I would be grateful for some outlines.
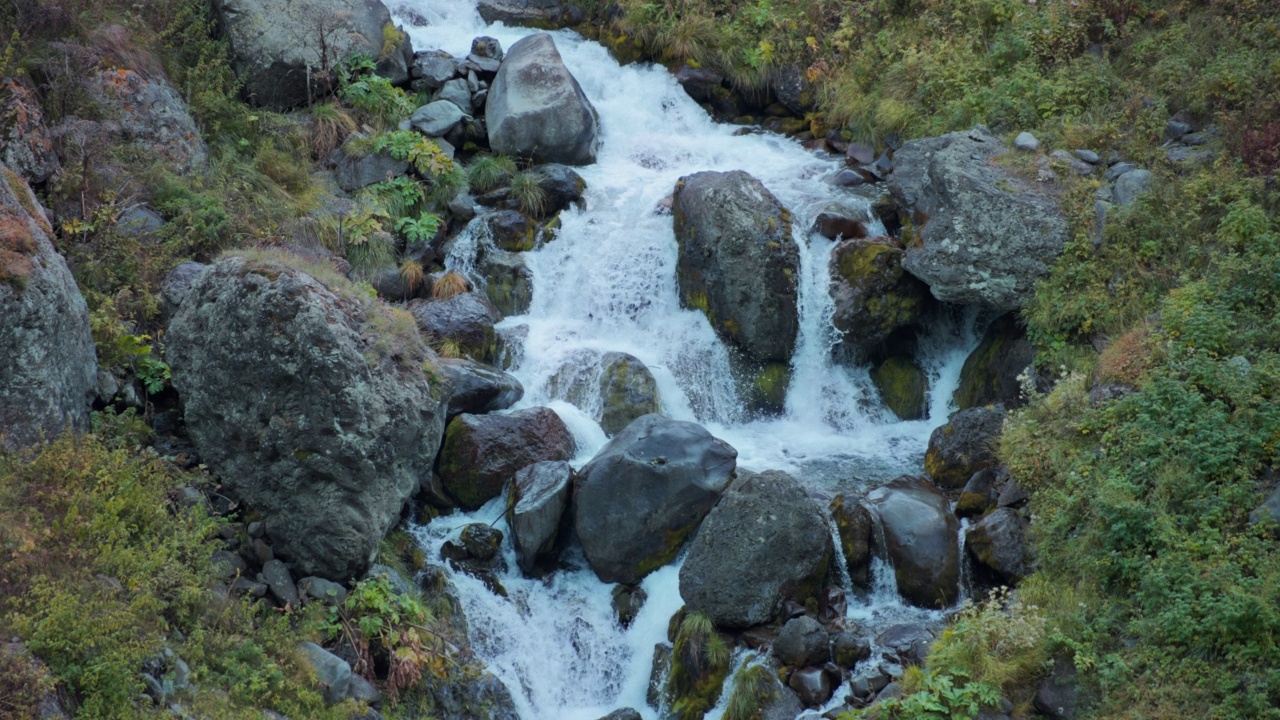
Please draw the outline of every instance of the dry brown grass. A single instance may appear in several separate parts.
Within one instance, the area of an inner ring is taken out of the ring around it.
[[[447,300],[468,291],[467,282],[464,277],[455,272],[451,271],[446,273],[435,281],[432,286],[431,295],[434,300]]]
[[[1094,380],[1099,383],[1118,383],[1136,387],[1153,363],[1153,346],[1149,330],[1144,324],[1114,339],[1101,353],[1094,370]]]
[[[35,253],[38,247],[34,238],[27,220],[13,211],[5,209],[0,211],[0,282],[8,283],[18,290],[24,289],[27,281],[36,266],[30,255]]]

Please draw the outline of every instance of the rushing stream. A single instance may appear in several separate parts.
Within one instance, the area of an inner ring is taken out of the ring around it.
[[[520,407],[549,405],[564,419],[580,448],[573,466],[580,467],[606,442],[590,412],[553,397],[550,378],[585,351],[623,351],[643,360],[657,380],[665,415],[700,423],[737,449],[739,466],[751,470],[779,469],[794,474],[819,498],[862,488],[906,472],[919,473],[929,432],[944,421],[963,359],[976,344],[970,317],[941,322],[922,340],[919,360],[930,376],[929,420],[901,423],[880,405],[865,369],[848,369],[830,361],[835,340],[826,262],[834,243],[807,230],[815,216],[833,199],[852,206],[866,202],[822,181],[841,164],[805,150],[796,141],[770,134],[735,134],[739,127],[714,123],[661,66],[619,66],[603,47],[568,31],[553,33],[562,56],[600,115],[603,142],[597,164],[577,169],[588,184],[585,210],[565,211],[558,237],[526,255],[534,276],[534,300],[528,315],[507,318],[499,328],[524,334],[519,360],[511,371],[527,388]],[[511,597],[499,597],[466,573],[451,573],[467,615],[476,652],[509,689],[524,720],[594,720],[620,707],[633,706],[650,719],[658,716],[645,700],[655,643],[665,641],[669,617],[680,607],[677,563],[656,571],[642,582],[649,599],[630,629],[621,630],[610,607],[610,585],[600,582],[582,561],[541,581],[521,577],[508,541],[508,573],[500,578]],[[800,298],[801,330],[793,360],[793,378],[784,416],[766,420],[745,419],[730,379],[728,352],[700,312],[680,308],[675,280],[676,248],[671,216],[654,210],[682,176],[700,171],[738,169],[754,174],[793,214],[801,264]],[[440,48],[465,57],[473,37],[489,34],[507,47],[532,30],[485,25],[469,0],[406,0],[398,15],[418,50]],[[912,620],[936,620],[940,614],[906,607],[898,597],[887,561],[874,561],[874,591],[858,596],[849,591],[849,618],[864,627],[876,628]],[[442,543],[469,522],[493,522],[506,531],[501,499],[474,513],[442,517],[417,530],[429,556],[437,557]]]

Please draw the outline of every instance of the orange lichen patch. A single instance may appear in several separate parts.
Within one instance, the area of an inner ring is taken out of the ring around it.
[[[1152,365],[1154,345],[1151,341],[1150,331],[1144,324],[1114,339],[1101,353],[1094,371],[1095,380],[1102,383],[1121,383],[1137,387],[1142,377]]]
[[[2,171],[6,182],[21,206],[48,236],[53,237],[53,231],[44,213],[38,206],[34,197],[25,181],[18,175],[7,167],[2,167]]]
[[[28,278],[36,267],[31,255],[36,252],[38,247],[26,219],[8,209],[0,211],[0,282],[6,282],[18,290],[24,289]]]

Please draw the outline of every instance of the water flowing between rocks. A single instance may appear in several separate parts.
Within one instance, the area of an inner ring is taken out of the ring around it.
[[[529,313],[506,319],[498,329],[523,338],[512,373],[525,385],[526,395],[517,407],[550,406],[564,419],[579,445],[575,468],[587,462],[607,440],[590,413],[552,396],[550,378],[585,351],[630,353],[646,363],[657,380],[665,415],[700,423],[738,450],[738,467],[756,471],[775,469],[795,474],[816,498],[863,489],[905,473],[919,474],[930,431],[945,421],[963,361],[977,343],[971,316],[942,321],[923,337],[918,358],[930,378],[929,419],[903,423],[882,407],[865,370],[831,362],[835,342],[827,260],[834,243],[808,230],[818,212],[833,199],[849,205],[865,201],[822,181],[842,164],[808,151],[791,139],[771,134],[735,134],[739,127],[714,123],[662,66],[619,65],[602,46],[565,30],[553,34],[564,60],[599,113],[603,140],[597,163],[577,169],[587,182],[586,209],[565,211],[557,237],[527,254],[535,290]],[[499,578],[510,596],[501,598],[469,574],[449,572],[469,621],[472,645],[491,671],[508,687],[524,720],[594,720],[620,707],[635,707],[647,718],[659,717],[646,700],[655,644],[666,640],[668,620],[682,605],[678,587],[679,560],[649,575],[641,584],[649,599],[630,628],[620,629],[610,605],[612,585],[600,582],[579,556],[566,558],[571,567],[538,581],[521,576],[508,538],[504,550],[510,570]],[[681,177],[698,171],[738,169],[757,177],[792,212],[800,259],[800,334],[792,361],[793,378],[783,416],[765,420],[745,418],[730,377],[728,352],[700,312],[680,308],[675,277],[677,250],[671,216],[655,210]],[[475,36],[495,36],[505,48],[534,30],[485,24],[467,0],[407,0],[397,14],[418,49],[442,49],[463,57]],[[849,618],[870,633],[901,622],[937,622],[942,613],[909,607],[900,600],[887,559],[874,559],[872,592],[855,594],[845,578]],[[429,557],[438,558],[441,545],[467,523],[486,522],[506,530],[501,498],[475,512],[441,517],[415,530]],[[724,710],[719,706],[706,717],[716,720]]]

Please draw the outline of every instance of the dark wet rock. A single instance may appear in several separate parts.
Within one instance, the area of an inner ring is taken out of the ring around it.
[[[737,451],[699,426],[655,415],[647,415],[637,419],[615,436],[579,473],[574,493],[575,527],[590,566],[603,581],[633,583],[673,559],[687,537],[712,508],[734,475]]]
[[[840,667],[851,670],[860,662],[867,659],[871,656],[871,647],[867,640],[850,631],[842,631],[831,636],[831,648],[833,661]]]
[[[1039,684],[1032,703],[1036,710],[1051,720],[1073,720],[1077,715],[1080,706],[1078,689],[1077,672],[1071,660],[1065,657],[1055,658],[1053,670]]]
[[[298,608],[301,604],[298,590],[288,569],[283,562],[277,559],[272,559],[263,563],[262,574],[272,593],[282,605],[292,608]]]
[[[598,720],[643,720],[642,715],[637,711],[631,708],[625,708],[614,711]]]
[[[538,561],[551,556],[562,537],[562,528],[569,503],[574,471],[566,461],[543,461],[524,467],[515,474],[510,491],[508,519],[520,569],[529,574]]]
[[[680,592],[690,609],[706,611],[720,628],[745,628],[774,619],[787,599],[802,604],[818,595],[833,553],[830,535],[820,509],[807,495],[798,481],[785,473],[773,471],[757,474],[741,473],[703,522],[680,571]]]
[[[853,584],[859,587],[868,586],[870,581],[870,569],[873,520],[869,511],[857,500],[838,494],[830,503],[829,512],[836,525],[847,569]]]
[[[597,113],[562,60],[551,36],[544,33],[528,36],[518,41],[508,50],[489,92],[485,114],[490,146],[495,152],[534,159],[543,162],[583,165],[594,163],[599,143]]]
[[[885,405],[901,420],[916,420],[923,419],[927,413],[926,400],[928,385],[927,376],[924,371],[913,359],[903,356],[894,356],[874,366],[870,372],[870,377]]]
[[[448,415],[452,417],[462,413],[481,414],[508,409],[523,397],[524,388],[516,378],[492,366],[466,358],[441,358],[437,363],[438,370],[451,382],[452,390],[448,406]]]
[[[784,664],[794,666],[822,665],[832,658],[826,629],[812,617],[806,615],[788,620],[783,626],[773,646],[773,653]]]
[[[4,348],[4,361],[0,363],[0,449],[20,448],[57,437],[66,431],[88,431],[90,405],[98,391],[98,368],[87,306],[66,263],[53,244],[51,228],[41,206],[25,181],[10,169],[0,165],[0,347]]]
[[[984,517],[968,529],[966,535],[966,550],[981,566],[993,572],[1001,582],[1016,584],[1032,571],[1032,563],[1026,538],[1027,523],[1017,511],[1006,507],[997,509]]]
[[[572,458],[576,448],[573,437],[555,412],[547,408],[528,408],[507,414],[459,415],[449,423],[440,452],[438,471],[446,491],[465,509],[475,509],[501,494],[503,487],[522,468],[541,461],[560,461]]]
[[[457,60],[448,53],[441,50],[432,50],[415,53],[413,62],[410,69],[414,90],[437,90],[450,80],[456,77],[458,72]]]
[[[546,195],[546,204],[543,215],[548,217],[574,206],[584,207],[584,194],[586,190],[586,182],[576,171],[565,165],[551,163],[534,167],[529,172]]]
[[[391,25],[391,14],[380,0],[345,2],[338,0],[215,0],[214,10],[218,25],[230,45],[232,67],[242,83],[244,95],[254,104],[281,109],[296,107],[321,99],[328,90],[329,81],[319,69],[333,67],[354,53],[363,53],[374,58],[384,57],[384,29]],[[379,73],[396,83],[407,82],[413,53],[407,40],[386,55],[378,67]],[[321,48],[327,49],[327,57],[321,57]],[[326,35],[327,43],[321,44],[321,34]]]
[[[544,29],[557,29],[577,25],[586,19],[584,11],[573,3],[560,0],[479,0],[477,7],[482,18],[488,23],[502,22],[510,26],[533,27]]]
[[[856,360],[861,360],[881,346],[895,331],[918,326],[932,301],[926,285],[905,271],[902,264],[904,252],[893,238],[878,238],[844,240],[833,249],[830,261],[831,279],[830,290],[835,306],[833,321],[840,333],[845,352]]]
[[[661,406],[656,381],[646,366],[637,358],[626,353],[583,351],[573,355],[551,379],[549,386],[552,395],[570,402],[595,418],[607,435],[615,435],[640,416],[661,412]]]
[[[829,674],[825,669],[812,667],[798,670],[792,674],[787,685],[798,694],[801,702],[807,707],[818,707],[824,705],[833,695],[835,687]]]
[[[998,494],[997,489],[1003,475],[997,468],[987,468],[978,471],[973,474],[962,490],[955,507],[955,514],[962,518],[982,515],[988,510],[994,508]]]
[[[485,281],[485,294],[489,301],[504,315],[521,315],[526,313],[531,305],[533,295],[532,274],[523,255],[516,252],[510,252],[486,246],[477,261],[477,270]]]
[[[1022,404],[1020,376],[1035,362],[1035,346],[1029,341],[1016,313],[1009,313],[999,318],[988,327],[979,345],[966,360],[961,371],[960,382],[953,397],[956,407],[961,410],[1000,403],[1006,407],[1016,407]]]
[[[927,480],[918,477],[904,476],[868,493],[866,500],[871,509],[878,514],[883,529],[888,554],[894,569],[899,592],[909,603],[924,607],[950,606],[959,595],[959,578],[958,521],[952,513],[948,499]]]
[[[497,334],[492,327],[503,319],[502,313],[488,300],[476,293],[470,292],[460,294],[446,300],[414,300],[406,308],[412,315],[420,330],[433,340],[450,340],[456,342],[460,351],[482,362],[492,361],[496,357],[497,345]]]
[[[1030,298],[1036,281],[1045,275],[1067,240],[1067,223],[1055,199],[990,161],[1009,147],[984,128],[977,129],[907,142],[894,154],[895,168],[888,182],[892,193],[913,219],[918,244],[907,250],[902,266],[927,284],[935,297],[946,302],[982,306],[999,312],[1018,308]]]
[[[537,238],[537,225],[531,218],[516,210],[501,210],[482,215],[478,221],[490,241],[499,249],[510,252],[521,252],[534,249]]]
[[[927,658],[929,650],[935,638],[934,632],[923,625],[911,623],[893,625],[876,637],[876,644],[892,653],[901,664],[923,665]]]
[[[466,552],[468,557],[484,562],[494,559],[500,550],[503,538],[502,532],[485,523],[472,523],[463,527],[459,537],[459,543]]]
[[[935,429],[931,435],[925,458],[925,470],[940,487],[948,489],[962,488],[976,471],[999,465],[996,450],[1005,417],[1003,409],[996,407],[979,407],[960,411],[952,415],[947,424]]]
[[[438,720],[475,720],[480,717],[489,720],[521,720],[508,690],[496,676],[482,669],[468,668],[470,672],[450,674],[445,680],[428,678],[422,685],[435,701],[432,716]]]
[[[338,285],[336,291],[278,259],[230,257],[210,266],[194,283],[165,336],[174,385],[183,399],[186,426],[202,458],[233,493],[263,515],[273,548],[300,573],[345,580],[361,573],[422,477],[430,472],[443,429],[449,387],[423,370],[430,367],[430,352],[418,337],[396,330],[403,323],[390,308]]]
[[[641,610],[647,599],[647,593],[641,588],[633,586],[618,584],[612,592],[612,606],[620,624],[624,628],[629,627]]]

